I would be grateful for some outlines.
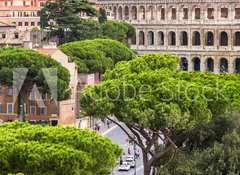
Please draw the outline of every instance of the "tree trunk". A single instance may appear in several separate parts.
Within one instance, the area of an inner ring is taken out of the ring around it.
[[[150,173],[151,167],[149,166],[148,159],[148,154],[143,151],[142,150],[143,154],[143,158],[144,170],[144,175],[150,175]]]

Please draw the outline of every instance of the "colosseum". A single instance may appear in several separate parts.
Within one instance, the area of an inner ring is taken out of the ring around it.
[[[107,13],[112,19],[129,22],[135,26],[137,32],[136,37],[132,41],[132,49],[137,50],[140,54],[165,52],[178,55],[181,59],[180,68],[183,70],[189,70],[202,71],[240,73],[240,0],[98,0],[101,7],[106,9]]]

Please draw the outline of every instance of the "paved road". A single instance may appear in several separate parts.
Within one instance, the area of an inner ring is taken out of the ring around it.
[[[128,149],[130,146],[131,153],[133,156],[133,145],[129,145],[126,141],[127,135],[117,126],[112,124],[112,125],[110,129],[107,129],[107,127],[103,125],[101,128],[100,133],[101,134],[106,137],[110,138],[114,143],[118,144],[124,149],[126,154],[128,153]],[[143,175],[143,163],[141,153],[141,159],[137,159],[136,162],[136,175]],[[118,167],[119,166],[115,167],[113,174],[116,175],[134,175],[134,168],[133,168],[129,171],[128,172],[124,171],[122,172],[118,171]],[[138,147],[137,148],[138,150]]]

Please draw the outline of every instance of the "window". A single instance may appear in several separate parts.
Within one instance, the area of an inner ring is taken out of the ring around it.
[[[163,7],[161,10],[161,19],[164,20],[165,18],[165,9]]]
[[[44,101],[47,97],[47,94],[45,93],[41,93],[42,98]]]
[[[5,2],[5,6],[8,6],[8,4],[9,3]]]
[[[25,22],[25,26],[28,26],[30,24],[27,22]]]
[[[7,94],[8,96],[12,96],[13,94],[13,90],[12,86],[8,86],[7,89]]]
[[[183,19],[188,19],[188,8],[183,8]]]
[[[30,114],[36,114],[36,107],[34,106],[30,106]]]
[[[207,18],[210,19],[214,19],[214,8],[208,8],[207,11]]]
[[[228,18],[228,8],[221,8],[221,18]]]
[[[22,22],[18,22],[18,26],[22,26]]]
[[[26,2],[24,1],[23,0],[23,5],[26,6]]]
[[[31,6],[33,6],[34,5],[32,0],[31,2]]]
[[[0,96],[2,96],[2,86],[0,86]]]
[[[31,22],[31,26],[34,26],[36,24],[33,22]]]
[[[240,8],[235,8],[235,19],[240,19]]]
[[[0,104],[0,113],[3,113],[3,107],[1,103]]]
[[[35,100],[36,98],[36,94],[34,90],[32,90],[30,94],[30,98],[31,100]]]
[[[176,8],[172,8],[172,19],[175,20],[176,18]]]
[[[4,32],[2,35],[2,38],[6,38],[6,34]]]
[[[14,33],[14,35],[15,39],[19,38],[19,33]]]
[[[40,26],[40,24],[42,23],[38,22],[38,26]]]
[[[200,8],[195,8],[195,19],[200,19],[200,12],[201,12]]]
[[[45,115],[46,113],[46,107],[40,107],[40,115]]]
[[[13,114],[14,110],[14,107],[13,103],[7,103],[7,114]]]

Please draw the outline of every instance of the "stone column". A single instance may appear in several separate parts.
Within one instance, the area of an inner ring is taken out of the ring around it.
[[[215,73],[219,73],[220,71],[220,64],[219,66],[220,62],[219,64],[220,58],[216,57],[214,59],[214,71]]]
[[[200,71],[202,72],[206,72],[206,60],[202,55],[200,58],[201,63],[200,61]]]

